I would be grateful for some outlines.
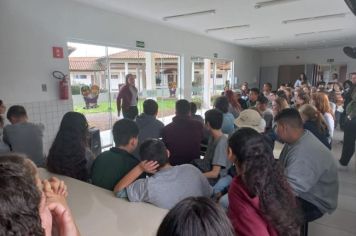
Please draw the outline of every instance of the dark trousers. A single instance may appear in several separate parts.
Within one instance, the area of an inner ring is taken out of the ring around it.
[[[315,220],[323,216],[323,214],[316,206],[309,202],[301,198],[297,197],[297,201],[299,204],[303,212],[304,220],[306,222],[310,222]]]
[[[356,130],[356,117],[351,120],[350,120],[346,118],[344,126],[344,135],[342,153],[339,163],[344,166],[347,166],[355,151]]]
[[[129,119],[134,120],[138,114],[138,110],[137,106],[130,106],[127,110],[123,110],[123,117]]]

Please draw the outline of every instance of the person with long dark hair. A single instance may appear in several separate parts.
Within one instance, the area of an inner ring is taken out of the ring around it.
[[[86,181],[90,181],[90,170],[94,159],[92,154],[88,147],[88,124],[84,115],[77,112],[67,112],[63,117],[56,137],[49,151],[47,159],[47,169],[51,172],[58,174],[65,175],[79,180]]]
[[[262,135],[250,128],[242,128],[237,131],[229,138],[228,157],[235,164],[238,175],[233,179],[228,193],[229,203],[228,214],[237,235],[244,236],[274,236],[281,235],[285,236],[292,235],[299,235],[299,230],[300,222],[296,200],[288,183],[284,175],[282,166],[274,159],[272,150],[265,142]]]
[[[217,235],[231,236],[235,235],[230,222],[222,208],[220,207],[210,199],[203,197],[190,197],[181,201],[173,208],[166,215],[158,229],[157,236],[198,236],[202,235],[207,236],[219,236]]]
[[[137,106],[138,100],[138,91],[136,87],[135,86],[135,76],[132,74],[127,74],[125,80],[126,78],[126,82],[125,84],[120,90],[117,97],[117,107],[118,115],[119,117],[122,109],[123,117],[129,119],[134,120],[138,114],[138,110]]]

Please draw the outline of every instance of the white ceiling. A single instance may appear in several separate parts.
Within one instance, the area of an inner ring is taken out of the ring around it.
[[[255,4],[264,0],[167,0],[76,0],[90,5],[151,21],[203,35],[239,45],[256,48],[260,50],[288,50],[329,47],[338,46],[356,46],[356,18],[349,9],[343,0],[297,0],[277,5],[256,9]],[[314,17],[326,15],[338,14],[340,13],[347,13],[345,17],[286,24],[281,21],[294,19]],[[164,21],[162,17],[202,11],[216,9],[216,14],[210,14],[186,17]],[[206,30],[211,28],[226,27],[236,25],[244,25],[249,24],[249,28],[239,28],[211,32],[207,33]],[[255,37],[265,37],[257,39],[233,40],[244,38],[253,38]],[[295,34],[301,34],[298,38]]]

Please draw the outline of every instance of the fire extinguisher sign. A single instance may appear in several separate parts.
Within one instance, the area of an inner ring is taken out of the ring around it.
[[[52,47],[53,54],[53,58],[62,58],[64,57],[63,48],[61,47]]]

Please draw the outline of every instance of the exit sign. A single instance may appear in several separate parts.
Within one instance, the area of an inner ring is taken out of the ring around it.
[[[334,59],[331,58],[326,60],[328,61],[326,62],[330,63],[334,62]]]
[[[143,41],[136,41],[136,47],[143,48],[145,48],[145,42]]]

